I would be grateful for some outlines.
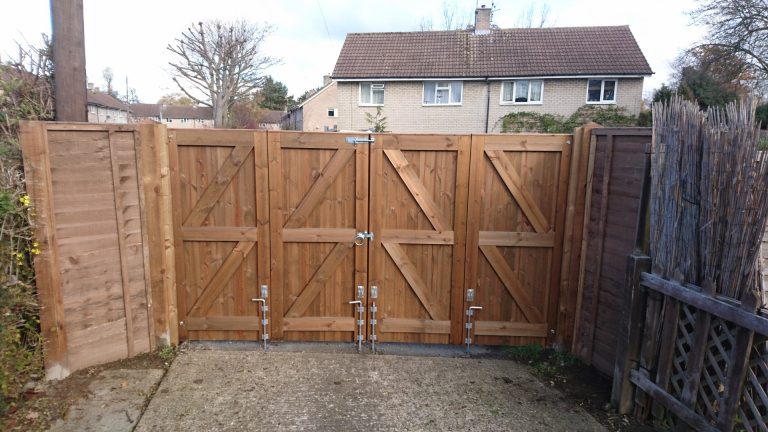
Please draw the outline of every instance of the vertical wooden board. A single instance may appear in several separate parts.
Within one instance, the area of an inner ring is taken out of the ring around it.
[[[284,304],[283,300],[285,289],[283,277],[284,265],[283,255],[284,251],[284,244],[282,238],[282,227],[285,221],[282,181],[282,161],[281,134],[267,132],[267,141],[268,172],[269,180],[269,208],[270,230],[270,260],[269,275],[272,288],[270,304],[272,308],[272,322],[271,329],[273,338],[279,340],[284,337],[283,322]]]
[[[564,244],[566,232],[565,226],[571,165],[571,161],[573,146],[573,136],[570,141],[564,145],[559,159],[557,178],[554,206],[556,210],[553,216],[555,235],[555,245],[550,256],[550,272],[549,289],[550,295],[546,302],[548,309],[547,313],[549,326],[549,333],[548,340],[553,343],[559,339],[558,319],[559,301],[561,282],[561,266],[564,259]]]
[[[256,224],[258,235],[256,250],[257,257],[254,270],[256,275],[256,283],[260,286],[265,284],[268,288],[268,296],[267,303],[269,310],[274,311],[274,298],[275,290],[270,277],[270,235],[271,231],[269,202],[270,198],[269,176],[268,141],[268,132],[255,132],[254,137],[254,167],[255,177],[254,198],[256,206]],[[274,318],[270,317],[268,325],[268,336],[273,337]],[[258,315],[260,312],[256,303],[251,303],[250,314]],[[254,297],[261,298],[260,289]]]
[[[173,230],[173,241],[166,237],[165,245],[166,255],[169,261],[172,259],[175,266],[174,271],[175,281],[176,307],[174,312],[173,305],[169,305],[169,322],[174,315],[178,326],[171,320],[171,342],[175,341],[173,330],[178,328],[178,335],[176,340],[181,341],[186,339],[187,333],[183,323],[186,318],[187,308],[187,299],[189,295],[189,288],[187,270],[184,253],[185,249],[181,234],[182,214],[182,196],[179,151],[176,140],[176,135],[174,131],[167,131],[167,138],[162,134],[158,135],[161,147],[166,141],[168,150],[167,154],[169,171],[169,183],[171,195],[171,205],[169,210],[166,199],[164,203],[164,210],[166,214],[170,211]]]
[[[36,122],[22,122],[21,127],[21,142],[24,160],[27,192],[30,196],[35,213],[35,236],[40,245],[41,253],[35,257],[34,261],[41,319],[41,333],[44,338],[44,345],[46,376],[50,379],[64,378],[70,371],[67,356],[67,337],[64,322],[63,298],[60,287],[57,244],[55,234],[55,224],[51,180],[51,169],[48,158],[48,145],[43,124]]]

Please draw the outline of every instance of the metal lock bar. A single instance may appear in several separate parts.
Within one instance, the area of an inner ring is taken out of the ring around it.
[[[262,325],[267,325],[268,323],[268,319],[262,319],[261,322]]]
[[[357,320],[357,324],[360,326],[364,325],[365,324],[364,320]]]
[[[473,324],[471,323],[466,323],[466,326],[465,326],[468,330],[472,328]]]
[[[363,246],[365,242],[365,240],[368,240],[373,241],[375,235],[371,232],[366,231],[362,231],[357,233],[354,240],[354,244],[357,246]]]
[[[466,338],[465,340],[465,344],[470,345],[472,341],[472,339],[470,338]]]
[[[369,322],[372,326],[375,326],[377,324],[377,320],[375,319],[370,319]]]
[[[377,307],[374,303],[374,305],[370,307],[370,312],[374,313],[377,312]]]
[[[373,334],[371,335],[370,336],[370,340],[372,341],[376,341],[377,339],[377,335]]]
[[[363,144],[372,144],[376,141],[374,137],[368,138],[350,137],[346,137],[345,140],[346,143],[354,145]]]

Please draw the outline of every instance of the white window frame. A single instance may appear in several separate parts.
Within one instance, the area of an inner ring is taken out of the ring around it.
[[[587,82],[585,99],[587,104],[594,105],[613,105],[617,104],[618,90],[618,78],[589,78]],[[600,97],[600,101],[589,101],[589,82],[593,80],[601,80]],[[604,90],[606,81],[614,81],[614,96],[613,100],[603,100]]]
[[[501,105],[542,105],[544,97],[544,80],[536,79],[519,79],[521,80],[506,81],[502,81],[500,88],[500,96],[499,100]],[[529,85],[528,90],[528,98],[530,101],[530,96],[531,88],[530,84],[533,82],[541,82],[541,97],[539,101],[519,102],[515,102],[517,89],[517,83],[520,81],[528,81]],[[504,101],[504,84],[509,84],[513,85],[512,96],[512,101]]]
[[[463,88],[463,80],[425,80],[422,84],[422,96],[421,98],[422,106],[426,107],[443,106],[461,106],[463,103],[463,97],[464,93]],[[459,82],[461,86],[461,101],[457,103],[458,102],[440,103],[433,103],[429,104],[424,102],[425,99],[426,85],[427,82],[435,82],[435,94],[434,100],[437,100],[437,90],[448,90],[448,102],[452,99],[451,83],[455,82]],[[440,87],[441,83],[444,87]]]
[[[374,88],[381,89],[383,93],[385,90],[385,83],[381,82],[371,82],[365,81],[367,82],[360,82],[358,88],[359,86],[359,93],[358,106],[384,106],[384,103],[379,104],[373,103],[364,103],[362,100],[362,84],[370,84],[369,96],[369,100],[373,101],[373,92]]]
[[[327,113],[331,113],[329,112],[333,111],[333,115],[328,115],[328,117],[338,117],[338,109],[336,108],[328,108],[327,111]]]

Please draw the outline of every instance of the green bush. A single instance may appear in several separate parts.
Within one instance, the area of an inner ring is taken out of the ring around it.
[[[31,223],[34,212],[26,192],[19,143],[19,123],[23,120],[49,120],[53,118],[53,101],[51,81],[51,66],[48,48],[40,49],[29,48],[20,50],[19,58],[12,63],[0,66],[0,415],[10,406],[33,375],[42,375],[43,359],[38,307],[32,265],[35,255],[40,254],[39,245],[35,240]]]
[[[594,122],[606,127],[630,127],[639,125],[638,117],[628,114],[625,108],[613,106],[584,105],[567,118],[563,116],[553,114],[529,112],[521,112],[509,113],[501,118],[501,132],[506,133],[519,133],[523,132],[534,133],[571,133],[573,129],[590,122]]]

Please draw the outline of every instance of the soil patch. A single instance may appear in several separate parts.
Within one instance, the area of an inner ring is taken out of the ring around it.
[[[20,399],[12,403],[11,407],[4,417],[0,417],[0,430],[7,431],[47,431],[54,422],[65,417],[71,406],[89,395],[89,387],[101,372],[109,370],[126,369],[167,369],[172,361],[173,356],[166,353],[162,356],[158,353],[146,353],[135,357],[77,371],[65,379],[57,381],[41,381],[29,384],[30,389],[24,393]]]

